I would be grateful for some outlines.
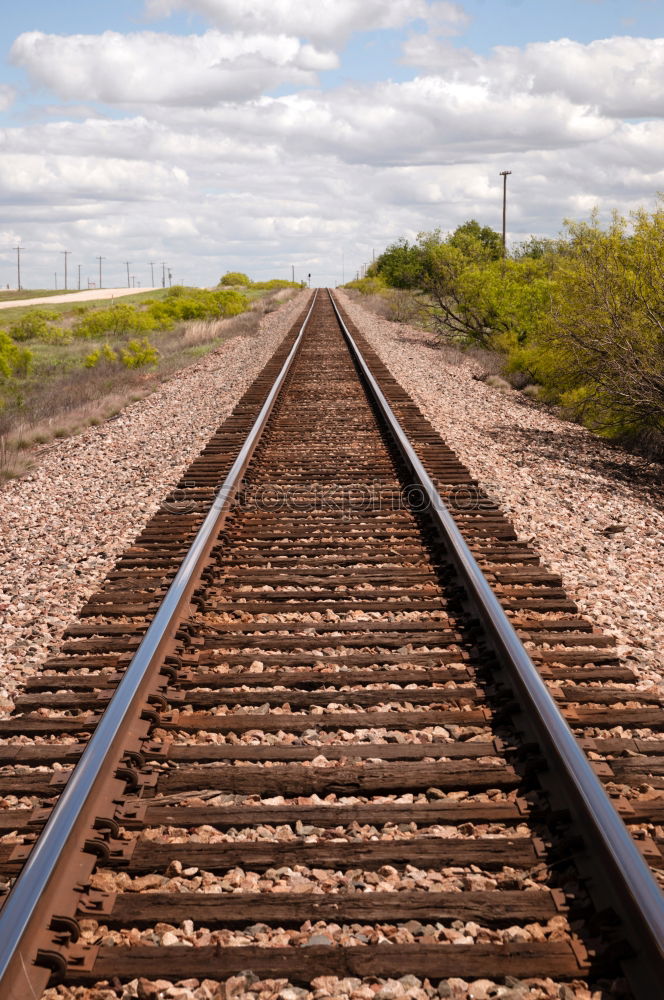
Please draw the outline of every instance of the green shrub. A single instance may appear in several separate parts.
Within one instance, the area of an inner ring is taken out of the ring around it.
[[[254,282],[251,284],[252,290],[273,291],[291,288],[300,288],[305,287],[305,282],[295,282],[284,279],[271,279],[266,281]]]
[[[158,363],[159,352],[145,337],[140,340],[133,340],[129,342],[126,348],[122,348],[120,354],[120,359],[123,365],[128,368],[133,369]]]
[[[19,342],[42,338],[49,331],[49,323],[58,319],[58,313],[52,310],[42,309],[34,309],[26,312],[15,322],[10,327],[10,335],[14,341]]]
[[[567,413],[603,435],[645,441],[652,453],[664,452],[664,205],[660,201],[652,214],[642,209],[627,219],[615,214],[609,226],[602,227],[596,212],[588,222],[566,222],[566,231],[558,241],[533,238],[519,245],[513,254],[503,258],[498,233],[471,220],[446,238],[438,231],[420,234],[415,245],[401,240],[386,249],[369,271],[396,288],[416,287],[415,294],[428,311],[435,330],[446,339],[503,352],[506,372],[516,376],[511,382],[537,383],[542,399],[561,405]],[[350,284],[369,292],[373,278]]]
[[[250,286],[252,283],[248,276],[241,272],[228,272],[222,276],[219,284],[223,286]]]
[[[388,287],[388,285],[382,274],[374,276],[369,276],[346,283],[344,287],[353,289],[365,295],[374,295],[384,293]]]
[[[16,344],[6,331],[0,330],[0,378],[8,380],[15,376],[24,376],[28,374],[32,366],[33,355],[29,349],[20,347]]]
[[[127,334],[148,332],[157,328],[158,324],[151,313],[147,311],[140,310],[126,303],[118,303],[108,308],[95,310],[88,313],[75,325],[73,332],[76,337],[87,339],[100,339],[108,337],[119,337]]]
[[[70,343],[73,340],[71,332],[60,327],[54,326],[48,326],[46,330],[38,335],[37,340],[42,343],[53,345],[62,345]]]
[[[118,355],[108,344],[104,344],[101,348],[98,348],[90,353],[84,360],[84,366],[88,368],[94,367],[102,361],[113,362],[118,361]]]
[[[247,310],[250,302],[246,296],[235,289],[227,288],[212,290],[177,287],[170,289],[166,299],[151,303],[147,311],[156,326],[174,325],[172,323],[193,320],[210,320],[237,315]]]
[[[548,391],[561,393],[561,401],[593,428],[611,436],[658,435],[664,446],[664,271],[662,264],[664,249],[664,205],[661,201],[652,215],[643,210],[633,213],[629,220],[615,213],[609,227],[602,230],[596,214],[587,222],[567,222],[567,236],[557,260],[555,292],[547,322],[533,343],[550,363],[542,376]],[[558,363],[551,365],[551,355]]]
[[[247,310],[249,306],[249,301],[246,296],[239,292],[234,290],[229,289],[214,293],[220,315],[226,317],[238,315]]]

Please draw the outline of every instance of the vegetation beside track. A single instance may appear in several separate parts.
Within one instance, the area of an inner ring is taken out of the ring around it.
[[[660,202],[652,213],[640,209],[627,219],[615,213],[608,226],[602,226],[596,212],[585,222],[566,221],[564,233],[556,240],[530,239],[503,255],[500,234],[472,220],[446,236],[439,230],[420,234],[414,244],[400,238],[379,256],[365,277],[346,286],[384,299],[389,318],[402,322],[418,322],[430,328],[442,342],[493,352],[500,357],[500,369],[513,385],[561,407],[564,412],[602,435],[643,446],[656,456],[664,453],[664,205]]]
[[[273,310],[301,285],[282,281],[253,283],[242,274],[245,284],[224,280],[214,289],[179,287],[140,293],[114,301],[105,300],[70,303],[48,302],[41,306],[9,308],[0,314],[0,480],[24,472],[27,462],[25,455],[30,446],[68,435],[113,416],[129,403],[149,394],[162,381],[211,351],[231,336],[255,333],[264,312]]]

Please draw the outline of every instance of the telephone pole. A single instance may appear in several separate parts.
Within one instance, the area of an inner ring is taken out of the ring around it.
[[[105,258],[101,256],[100,256],[96,258],[98,260],[99,264],[99,286],[100,290],[103,287],[102,282],[102,261],[106,259]]]
[[[61,252],[64,256],[64,288],[66,291],[68,287],[67,278],[67,259],[71,252],[69,251],[63,251]]]
[[[25,249],[19,246],[18,246],[14,248],[17,253],[17,267],[18,287],[18,291],[22,290],[21,281],[21,262],[20,257],[21,251]]]
[[[151,267],[151,287],[155,288],[154,279],[154,270],[155,262],[149,262],[149,266]]]
[[[503,206],[502,229],[503,258],[506,254],[506,210],[507,188],[507,176],[513,172],[505,170],[500,172],[500,174],[503,178]]]
[[[125,262],[127,271],[127,287],[131,289],[131,283],[129,270],[131,262]]]

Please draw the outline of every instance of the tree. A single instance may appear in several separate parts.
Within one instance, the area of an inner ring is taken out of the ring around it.
[[[449,239],[450,244],[459,248],[462,252],[466,252],[466,248],[478,242],[482,245],[487,252],[490,259],[497,260],[503,256],[502,235],[488,226],[481,226],[476,220],[472,219],[457,227],[457,228]]]
[[[561,397],[594,427],[612,434],[637,434],[645,432],[664,435],[664,208],[660,202],[655,212],[638,211],[628,220],[615,213],[607,230],[601,229],[596,212],[588,222],[566,222],[568,238],[558,258],[551,313],[542,335],[548,350],[556,353],[565,369],[565,382],[574,384]]]
[[[416,244],[410,244],[404,237],[389,246],[376,260],[375,267],[377,274],[383,278],[388,285],[397,288],[415,288],[419,286],[422,275],[422,259],[421,248]]]

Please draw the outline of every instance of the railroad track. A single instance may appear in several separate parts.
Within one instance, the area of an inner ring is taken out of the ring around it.
[[[635,996],[655,998],[664,980],[664,913],[661,898],[664,749],[661,706],[617,657],[613,641],[580,616],[561,586],[436,433],[327,294],[319,291],[265,369],[69,629],[60,653],[28,684],[11,717],[0,721],[0,878],[10,892],[0,912],[0,996],[16,1000],[40,995],[50,980],[74,987],[110,983],[110,991],[133,979],[229,983],[240,996],[256,978],[306,986],[325,977],[329,996],[349,995],[371,983],[400,978],[405,996],[414,983],[548,981],[551,989],[581,982],[619,994],[623,974]],[[378,996],[400,995],[387,983]]]

